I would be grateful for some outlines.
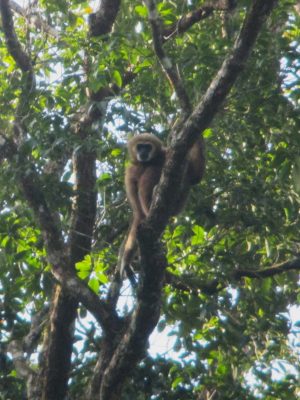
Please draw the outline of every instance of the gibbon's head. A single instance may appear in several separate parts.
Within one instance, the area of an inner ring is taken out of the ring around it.
[[[152,134],[144,133],[145,134],[140,134],[132,138],[128,143],[128,148],[130,159],[134,162],[145,163],[149,162],[154,159],[163,152],[163,145],[161,141],[157,137]]]

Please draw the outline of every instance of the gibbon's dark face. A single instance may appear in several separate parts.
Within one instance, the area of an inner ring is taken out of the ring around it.
[[[149,162],[153,157],[153,146],[149,143],[138,143],[136,147],[137,160],[142,163]]]

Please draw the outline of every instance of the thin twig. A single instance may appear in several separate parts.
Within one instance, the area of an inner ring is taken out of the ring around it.
[[[47,33],[51,36],[57,39],[59,38],[59,33],[44,20],[41,16],[41,15],[36,12],[34,14],[29,12],[18,4],[15,0],[10,0],[9,3],[11,7],[11,9],[26,19],[30,24],[35,26],[37,29],[41,29],[43,31]]]
[[[236,2],[233,0],[220,0],[216,2],[210,2],[206,3],[194,10],[183,16],[178,19],[178,21],[169,27],[164,29],[163,34],[164,42],[175,36],[181,34],[185,32],[189,29],[195,24],[207,18],[211,15],[216,11],[232,11],[236,6]]]

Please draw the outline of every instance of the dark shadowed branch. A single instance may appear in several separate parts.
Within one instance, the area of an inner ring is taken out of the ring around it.
[[[49,307],[45,306],[40,312],[33,316],[29,333],[25,336],[23,340],[12,340],[8,346],[8,350],[11,354],[13,362],[17,372],[18,376],[26,380],[27,382],[28,394],[28,398],[33,399],[37,399],[41,395],[40,388],[38,384],[38,374],[35,369],[31,368],[29,358],[32,353],[37,346],[39,341],[47,319],[47,315],[49,311]]]
[[[122,85],[121,87],[114,83],[107,86],[99,89],[97,92],[93,92],[90,96],[91,100],[93,101],[100,102],[107,99],[112,98],[118,95],[121,91],[123,89],[129,84],[133,81],[137,74],[130,70],[129,70],[124,73],[124,74],[122,78]]]
[[[233,274],[233,278],[237,280],[238,280],[244,277],[255,278],[265,278],[274,276],[286,272],[300,270],[300,258],[296,258],[296,259],[289,261],[284,262],[279,264],[275,264],[269,268],[248,270],[240,269],[236,270]]]
[[[90,32],[90,36],[99,36],[104,35],[111,32],[114,23],[118,13],[121,4],[121,0],[99,0],[99,4],[98,8],[95,13],[90,14],[89,18]]]
[[[200,292],[209,295],[215,294],[222,290],[235,281],[239,281],[243,278],[262,279],[293,271],[300,271],[300,258],[296,258],[296,259],[278,264],[275,264],[267,268],[259,269],[238,269],[229,275],[228,280],[217,279],[211,280],[213,281],[204,282],[197,277],[191,275],[181,276],[174,275],[168,271],[166,274],[166,283],[178,290],[198,293]]]
[[[88,286],[75,275],[74,269],[68,267],[70,263],[67,255],[68,253],[61,234],[59,220],[56,215],[51,212],[41,189],[41,185],[37,173],[32,169],[30,173],[26,170],[20,168],[19,180],[22,186],[25,197],[32,209],[39,224],[47,251],[47,255],[48,261],[53,268],[53,274],[58,282],[67,289],[74,299],[83,303],[94,316],[102,327],[107,331],[114,330],[119,324],[117,317],[105,304]],[[7,138],[0,132],[0,160],[9,159],[17,154],[17,148],[13,141]],[[21,158],[19,160],[22,166],[30,162]]]
[[[146,4],[148,8],[149,18],[152,30],[154,50],[167,77],[178,98],[180,105],[185,116],[188,116],[191,110],[191,106],[190,101],[182,80],[179,73],[178,67],[172,63],[172,60],[167,55],[163,47],[163,35],[162,22],[160,18],[156,9],[156,2],[153,0],[146,0]]]
[[[170,27],[164,29],[163,34],[164,40],[167,40],[172,37],[183,33],[190,29],[194,25],[199,22],[205,19],[211,15],[216,11],[232,11],[236,6],[236,0],[220,0],[213,2],[208,2],[204,4],[196,9],[183,16],[174,24]]]
[[[27,53],[23,49],[18,39],[14,28],[12,11],[10,7],[9,0],[1,0],[0,4],[0,8],[2,20],[2,25],[8,50],[16,62],[18,66],[23,72],[27,72],[32,71],[32,65],[31,60]]]
[[[23,48],[15,32],[13,16],[10,6],[9,0],[1,0],[0,5],[1,19],[6,43],[8,51],[22,72],[24,81],[21,88],[21,92],[19,96],[15,114],[14,129],[15,139],[20,141],[20,138],[24,129],[24,122],[30,109],[30,102],[29,100],[34,92],[35,88],[35,75],[31,59],[28,53]]]

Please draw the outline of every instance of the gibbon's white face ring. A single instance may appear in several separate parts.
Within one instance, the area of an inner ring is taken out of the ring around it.
[[[153,154],[154,150],[152,145],[149,143],[138,143],[136,147],[136,157],[139,162],[144,163],[149,161],[153,158]]]

